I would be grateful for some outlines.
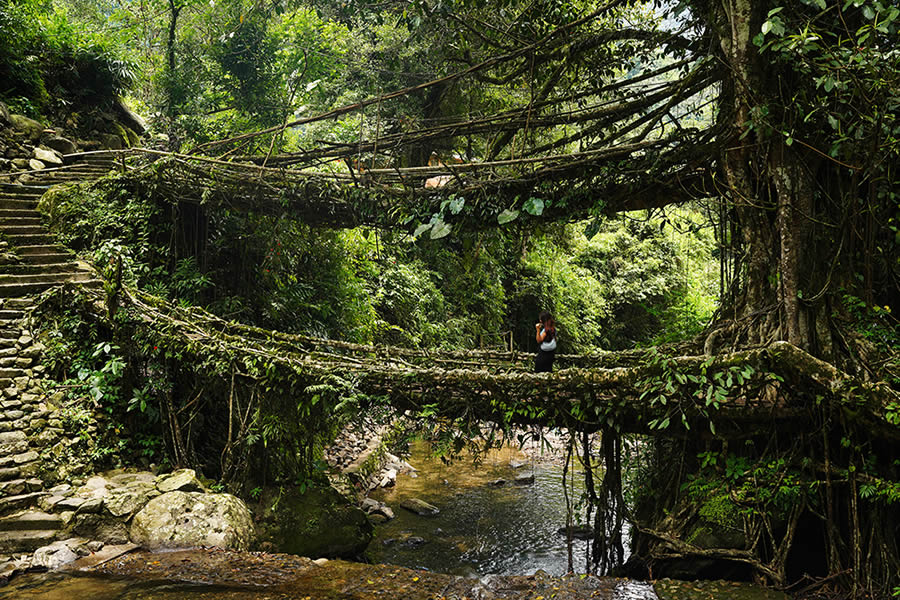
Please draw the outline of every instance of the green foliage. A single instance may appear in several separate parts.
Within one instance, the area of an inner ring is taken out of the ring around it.
[[[579,265],[577,260],[572,260],[567,238],[555,240],[550,236],[533,241],[531,250],[526,256],[516,291],[516,298],[522,303],[533,297],[534,308],[528,322],[533,337],[533,321],[540,310],[547,309],[553,313],[559,330],[559,336],[562,352],[581,352],[597,346],[608,347],[610,338],[604,327],[608,322],[608,296],[600,281],[593,277],[589,269]],[[562,235],[575,235],[573,231],[562,231]]]
[[[124,463],[159,463],[165,460],[163,442],[158,430],[159,412],[148,400],[150,383],[145,383],[143,388],[137,388],[134,383],[139,380],[133,366],[133,352],[128,352],[112,341],[112,332],[106,327],[83,319],[74,306],[59,307],[53,318],[42,319],[36,332],[46,347],[45,362],[51,377],[65,394],[61,415],[67,426],[83,437],[91,436],[90,457],[97,465],[118,466]]]
[[[893,314],[890,305],[870,304],[855,295],[845,292],[842,297],[844,308],[848,310],[852,321],[851,325],[854,330],[877,349],[878,353],[882,358],[879,362],[884,378],[896,387],[900,387],[900,330],[897,319]],[[894,425],[900,425],[900,408],[893,406],[888,406],[888,418]]]
[[[134,84],[137,73],[135,64],[123,58],[123,54],[115,40],[91,33],[73,23],[62,8],[37,0],[3,0],[0,4],[0,80],[5,81],[0,93],[0,99],[8,99],[13,110],[20,110],[34,117],[46,111],[61,111],[107,104]]]
[[[167,249],[163,242],[163,207],[147,200],[113,179],[87,184],[55,188],[42,197],[39,209],[49,217],[50,226],[66,246],[90,256],[101,271],[110,281],[114,280],[121,260],[123,282],[129,284],[148,284],[155,275],[152,269],[164,261]]]
[[[740,517],[740,508],[733,502],[728,494],[719,492],[707,496],[698,510],[698,515],[706,521],[717,526],[735,529],[739,529],[742,525]]]
[[[723,402],[743,394],[750,395],[744,387],[752,382],[755,388],[771,380],[781,380],[780,376],[772,373],[759,374],[751,365],[715,365],[715,357],[709,357],[701,363],[699,370],[683,368],[676,359],[662,354],[655,348],[650,348],[647,353],[647,363],[658,367],[658,373],[637,382],[638,388],[643,390],[639,399],[649,398],[651,406],[666,407],[665,416],[651,420],[648,424],[651,429],[666,429],[673,425],[672,420],[679,421],[685,429],[690,429],[690,419],[698,415],[707,422],[711,433],[715,435],[715,413]]]
[[[419,260],[415,260],[407,264],[398,264],[393,260],[380,274],[381,282],[375,302],[381,319],[381,327],[376,339],[393,343],[432,346],[439,345],[448,334],[446,326],[448,318],[448,311],[443,294],[439,291],[430,273]]]

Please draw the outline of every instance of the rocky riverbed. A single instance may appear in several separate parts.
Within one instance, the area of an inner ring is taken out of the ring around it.
[[[125,597],[136,600],[212,599],[221,600],[371,600],[385,598],[401,598],[405,600],[545,600],[577,600],[592,599],[627,600],[705,600],[718,598],[740,600],[785,600],[785,595],[746,584],[723,582],[705,582],[701,585],[669,581],[649,583],[624,579],[575,576],[552,577],[541,572],[526,576],[463,577],[409,569],[387,565],[370,565],[340,561],[316,561],[289,555],[241,552],[226,550],[200,549],[160,553],[134,552],[97,564],[86,559],[68,567],[80,577],[31,575],[19,579],[8,588],[0,590],[0,597],[21,600],[49,600],[64,597],[103,600]]]
[[[0,581],[5,581],[14,575],[34,569],[57,569],[82,557],[92,555],[110,546],[132,549],[141,546],[147,548],[167,548],[201,546],[216,546],[247,549],[255,539],[254,524],[247,506],[235,496],[209,492],[191,469],[181,470],[158,476],[150,472],[111,472],[90,477],[78,485],[61,484],[35,496],[36,504],[0,518],[0,543],[21,549],[17,553],[0,556]]]

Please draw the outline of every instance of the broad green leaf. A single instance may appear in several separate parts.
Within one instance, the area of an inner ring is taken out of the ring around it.
[[[434,225],[432,229],[430,234],[430,238],[434,240],[436,239],[440,239],[446,236],[450,233],[452,229],[451,225],[439,219]]]
[[[519,216],[519,211],[515,210],[507,209],[498,215],[498,223],[501,225],[508,223],[515,220]]]
[[[534,216],[539,216],[543,213],[544,207],[544,203],[542,199],[533,197],[531,197],[523,204],[523,210],[530,214]]]
[[[465,198],[456,196],[453,196],[450,201],[449,206],[450,212],[454,215],[458,214],[462,209],[465,203]]]
[[[413,235],[417,238],[432,227],[432,223],[425,223],[427,224],[422,224],[418,226],[415,230]]]

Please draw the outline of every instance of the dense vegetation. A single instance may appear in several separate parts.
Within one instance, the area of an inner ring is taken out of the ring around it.
[[[882,0],[758,2],[609,3],[478,1],[347,3],[156,2],[112,5],[101,1],[5,2],[0,7],[0,75],[10,82],[0,95],[15,110],[48,117],[84,103],[87,88],[107,98],[130,89],[130,100],[152,117],[156,140],[175,151],[205,150],[220,158],[249,157],[259,162],[288,151],[301,164],[359,174],[382,167],[419,167],[434,162],[524,161],[556,154],[576,158],[542,178],[512,165],[490,197],[450,195],[434,215],[412,216],[388,229],[318,230],[291,218],[175,201],[119,179],[82,187],[48,198],[45,206],[62,237],[116,278],[186,304],[199,304],[226,318],[290,332],[416,347],[468,348],[502,344],[508,331],[514,347],[532,349],[534,315],[545,307],[558,314],[564,351],[628,348],[701,336],[696,346],[710,352],[786,340],[862,379],[900,387],[895,310],[898,294],[898,59],[896,44],[900,8]],[[661,442],[641,456],[634,475],[662,494],[627,499],[643,523],[678,514],[665,536],[646,528],[636,538],[642,554],[662,559],[696,554],[724,560],[782,585],[807,573],[880,594],[898,585],[897,438],[860,427],[850,403],[841,415],[814,412],[818,429],[787,437],[761,432],[735,444],[714,435]],[[70,310],[58,323],[55,373],[71,383],[73,420],[87,397],[108,412],[107,441],[97,452],[121,456],[120,428],[135,431],[133,453],[201,464],[212,474],[228,477],[214,444],[183,453],[159,416],[202,395],[228,396],[227,364],[213,381],[190,381],[191,367],[150,344],[131,346],[128,314],[118,315],[119,325],[92,323]],[[284,406],[256,417],[255,437],[306,455],[269,466],[273,477],[308,476],[320,444],[336,424],[321,398],[355,416],[336,382],[326,382],[299,402],[307,419],[298,430]],[[648,393],[686,386],[665,355],[654,354],[662,375],[646,382]],[[806,563],[793,548],[816,544],[825,549]],[[884,421],[896,428],[900,404],[883,406]],[[221,430],[229,417],[211,415],[204,428]],[[386,92],[419,86],[388,101],[372,100]],[[736,534],[730,541],[705,535],[716,527]],[[488,214],[498,227],[467,227]],[[570,223],[541,222],[553,209]],[[221,141],[267,127],[268,133]],[[473,175],[459,185],[489,184]],[[613,493],[605,476],[600,495]],[[605,460],[623,451],[613,443]],[[680,424],[663,421],[674,436]]]

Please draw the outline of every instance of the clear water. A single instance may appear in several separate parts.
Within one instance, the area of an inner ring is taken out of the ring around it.
[[[399,566],[434,571],[435,575],[422,574],[418,586],[429,583],[436,590],[448,583],[445,573],[470,576],[467,597],[478,597],[479,585],[491,587],[492,575],[529,575],[541,570],[551,575],[563,575],[568,566],[565,536],[556,532],[565,524],[565,502],[559,461],[537,461],[515,470],[509,461],[524,459],[518,452],[508,449],[494,452],[480,466],[464,460],[447,465],[432,457],[424,445],[415,445],[410,462],[419,469],[417,478],[400,475],[396,486],[372,495],[391,506],[398,518],[379,526],[368,555],[381,566],[330,561],[319,576],[298,573],[293,581],[274,582],[272,587],[233,587],[165,581],[62,574],[29,574],[15,578],[9,586],[0,587],[0,600],[373,600],[386,598],[428,600],[436,596],[425,589],[413,591],[408,582],[420,579],[414,572],[399,573]],[[544,588],[518,595],[513,587],[499,597],[557,597],[563,600],[590,598],[610,600],[656,600],[660,598],[686,600],[786,600],[785,596],[749,585],[724,582],[643,582],[574,576],[581,590],[566,593],[567,580],[550,579]],[[420,517],[398,506],[404,497],[421,499],[441,508],[440,515]],[[575,572],[586,572],[586,541],[574,541],[573,553]],[[535,484],[492,486],[491,481],[534,474]],[[573,485],[576,498],[582,484],[577,475]],[[534,586],[541,578],[526,578]],[[425,543],[412,543],[415,536],[423,539]]]
[[[568,571],[568,556],[565,535],[557,532],[566,525],[566,507],[562,479],[562,466],[558,460],[527,461],[518,451],[511,449],[493,450],[484,462],[475,466],[471,460],[460,459],[448,465],[431,455],[426,443],[412,445],[409,462],[418,469],[418,477],[399,475],[395,487],[376,491],[370,495],[391,507],[397,518],[377,526],[376,538],[369,547],[368,555],[376,562],[461,575],[523,575],[542,570],[551,575],[562,575]],[[433,517],[419,516],[400,507],[403,498],[418,498],[438,507],[441,512]],[[576,572],[586,572],[586,541],[573,540],[573,565]],[[582,488],[581,474],[577,473],[570,499],[577,501]],[[532,485],[516,485],[510,481],[524,475],[535,475]],[[527,462],[526,466],[516,469],[510,466],[511,461]],[[501,478],[509,482],[496,487],[490,483]],[[418,544],[409,538],[422,538],[425,542]]]

